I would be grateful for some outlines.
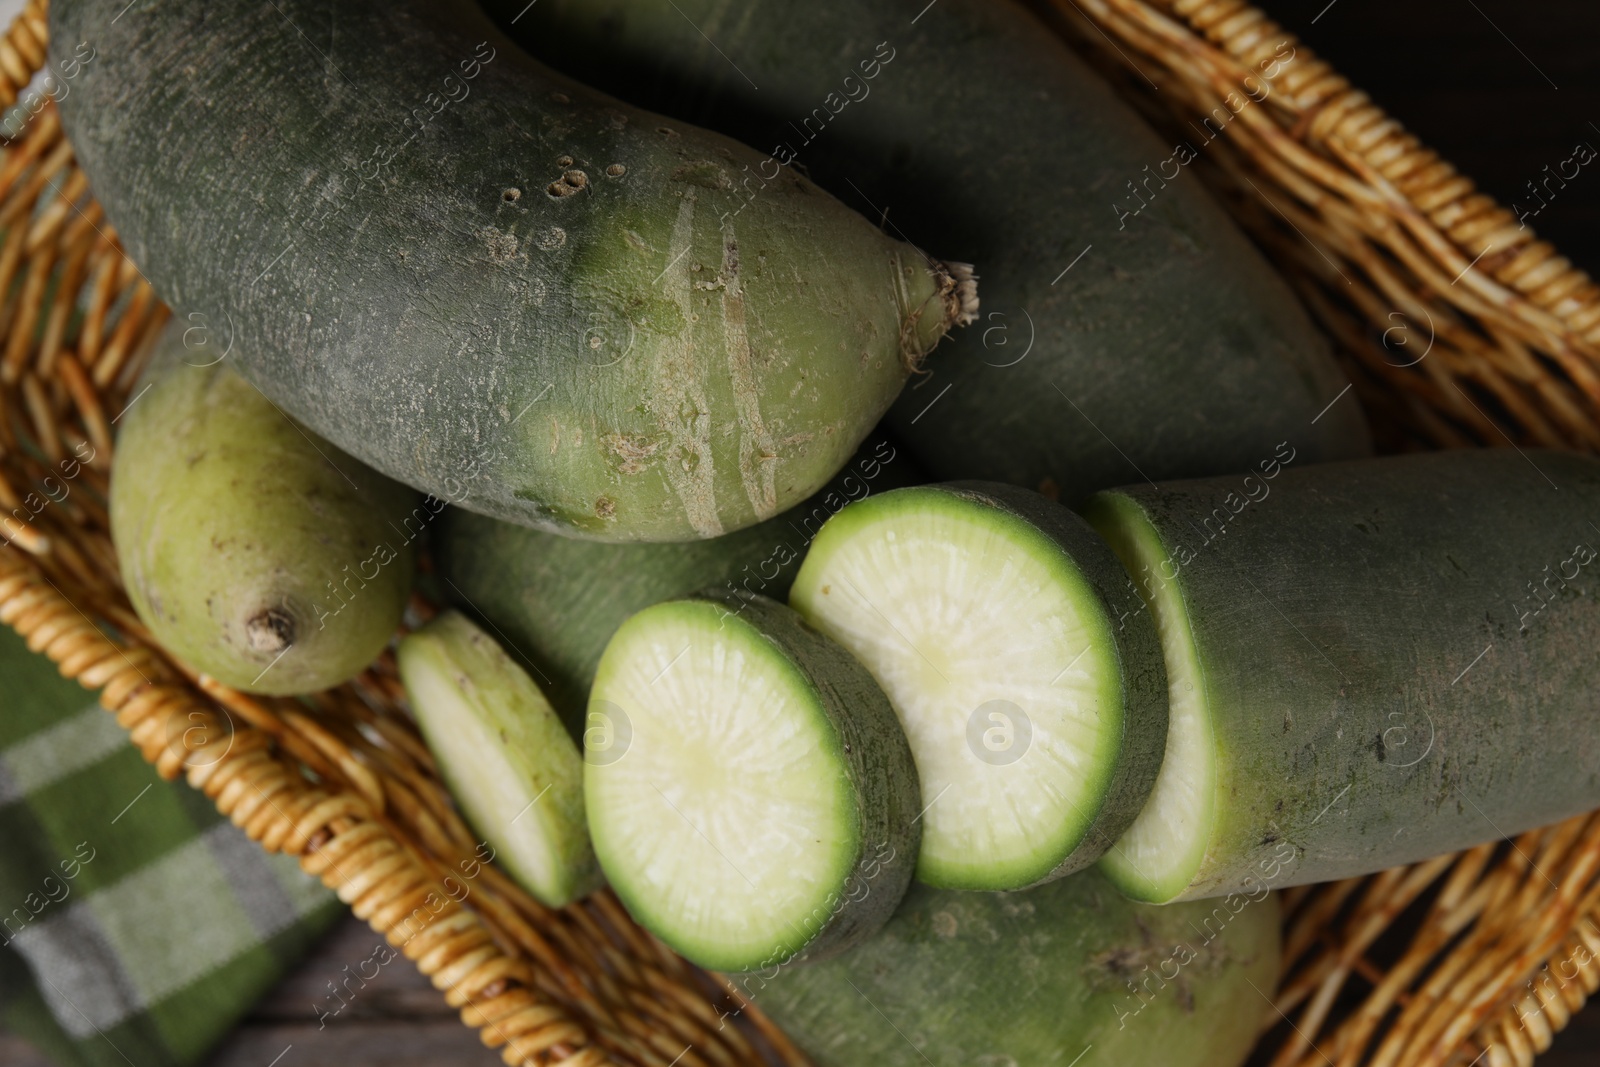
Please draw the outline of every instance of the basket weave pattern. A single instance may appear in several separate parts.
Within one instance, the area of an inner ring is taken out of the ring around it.
[[[107,226],[43,93],[23,89],[45,60],[45,0],[33,0],[0,42],[0,105],[23,100],[32,118],[0,152],[0,617],[90,689],[165,777],[184,776],[266,849],[292,854],[419,967],[508,1064],[654,1067],[807,1062],[752,1004],[738,1012],[723,983],[680,960],[631,922],[609,891],[557,912],[537,904],[495,868],[454,809],[407,715],[390,655],[348,686],[302,701],[251,698],[197,676],[159,649],[126,603],[104,507],[116,423],[143,355],[169,316]],[[1600,290],[1291,38],[1242,1],[1052,0],[1069,35],[1166,129],[1210,113],[1289,43],[1295,59],[1274,72],[1265,103],[1244,108],[1203,154],[1201,175],[1281,264],[1338,346],[1383,441],[1391,447],[1507,443],[1600,447]],[[1600,815],[1369,878],[1289,891],[1286,976],[1265,1019],[1272,1064],[1528,1064],[1600,982]],[[1379,963],[1371,957],[1409,907],[1421,920]],[[415,601],[413,623],[431,610]]]

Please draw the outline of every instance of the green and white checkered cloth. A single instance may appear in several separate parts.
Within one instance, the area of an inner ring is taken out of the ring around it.
[[[0,624],[0,1026],[27,1038],[58,1063],[78,1067],[159,1067],[192,1063],[205,1054],[343,911],[337,899],[287,857],[267,854],[218,814],[205,796],[181,782],[165,783],[141,757],[112,716]]]

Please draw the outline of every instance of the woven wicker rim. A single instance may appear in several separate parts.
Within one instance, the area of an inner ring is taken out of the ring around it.
[[[293,855],[420,968],[509,1065],[807,1063],[759,1011],[633,925],[609,891],[557,912],[541,907],[498,872],[454,810],[407,715],[390,655],[349,686],[301,701],[250,698],[197,676],[159,650],[126,603],[109,540],[104,501],[115,423],[141,358],[169,315],[104,223],[45,92],[24,89],[45,61],[46,0],[32,0],[0,41],[0,104],[24,103],[25,128],[0,151],[0,495],[7,546],[0,550],[0,618],[100,698],[164,777],[183,775],[264,848]],[[1390,448],[1523,443],[1594,449],[1600,445],[1600,289],[1296,41],[1242,0],[1048,0],[1060,29],[1161,128],[1178,131],[1221,108],[1238,120],[1206,148],[1197,171],[1273,256],[1337,345],[1383,442]],[[1286,974],[1264,1017],[1263,1063],[1290,1065],[1528,1064],[1600,984],[1600,816],[1585,816],[1494,845],[1365,878],[1287,891]],[[1228,108],[1248,77],[1271,87],[1261,107]],[[432,610],[418,599],[407,618],[420,623]]]

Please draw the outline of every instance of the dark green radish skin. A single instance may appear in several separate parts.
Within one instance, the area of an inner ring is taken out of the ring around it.
[[[168,303],[232,340],[242,372],[302,422],[377,469],[443,499],[511,521],[602,540],[678,540],[716,536],[773,516],[811,495],[844,464],[948,325],[975,313],[970,272],[933,263],[792,173],[751,200],[743,182],[762,156],[732,141],[624,105],[531,62],[468,0],[361,1],[337,6],[294,0],[222,12],[203,0],[178,0],[121,11],[113,1],[65,0],[51,8],[51,38],[63,48],[92,40],[100,57],[78,77],[61,113],[77,155],[128,252]]]
[[[476,832],[494,848],[505,867],[529,893],[549,907],[561,907],[599,887],[601,880],[587,832],[582,793],[583,759],[561,721],[531,678],[491,637],[458,612],[446,611],[400,641],[395,656],[410,706],[446,783]]]
[[[1280,960],[1278,897],[1262,889],[1227,900],[1153,908],[1123,899],[1097,872],[1089,871],[1022,893],[969,893],[916,886],[882,933],[849,955],[812,966],[738,977],[732,984],[763,1010],[821,1067],[927,1067],[927,1063],[1070,1067],[1238,1067],[1256,1040]]]
[[[353,678],[382,651],[397,627],[411,588],[415,552],[406,521],[421,507],[416,493],[376,473],[299,426],[217,356],[215,344],[187,343],[181,322],[165,331],[121,424],[111,486],[110,519],[123,580],[137,614],[163,646],[189,665],[232,687],[255,693],[296,694],[323,690]]]
[[[849,506],[828,522],[811,547],[791,590],[790,605],[863,662],[885,690],[909,736],[921,783],[924,827],[916,877],[940,888],[1009,891],[1052,880],[1096,862],[1140,812],[1161,765],[1167,730],[1167,684],[1159,635],[1116,555],[1082,518],[1033,491],[996,483],[968,482],[893,490]]]
[[[919,842],[919,794],[915,766],[891,706],[863,666],[788,608],[765,597],[717,590],[652,606],[630,618],[606,646],[591,696],[585,740],[585,800],[596,854],[613,888],[634,918],[685,957],[701,966],[722,971],[747,971],[827,958],[862,942],[887,922],[910,884]],[[837,795],[836,818],[826,824],[768,816],[769,800],[791,784],[795,764],[815,758],[826,765],[825,781],[807,782],[807,791]],[[765,686],[718,691],[727,667],[757,661],[768,666],[739,676],[763,679]],[[802,865],[814,841],[835,859],[827,878],[814,883]],[[652,706],[681,684],[692,698],[666,722]],[[731,922],[753,913],[766,938],[733,937]],[[777,715],[773,686],[788,691],[800,709],[794,720]],[[815,896],[792,908],[790,887],[804,880]],[[700,930],[684,928],[684,913],[703,916]],[[643,810],[651,825],[633,827],[628,820]],[[675,909],[675,902],[687,895],[694,905]],[[754,748],[770,746],[757,764]]]
[[[829,518],[850,503],[867,495],[920,482],[923,476],[901,447],[879,433],[866,440],[847,466],[818,494],[781,515],[752,527],[711,540],[655,544],[602,544],[538,531],[457,509],[446,510],[438,526],[434,549],[440,595],[480,618],[524,661],[565,719],[574,726],[582,719],[594,673],[607,642],[628,616],[651,605],[713,586],[784,599],[807,547]]]
[[[1534,828],[1600,806],[1600,731],[1595,730],[1592,697],[1600,683],[1600,586],[1593,566],[1600,504],[1600,462],[1578,455],[1505,449],[1424,454],[1232,477],[1126,488],[1094,496],[1086,511],[1154,605],[1167,656],[1172,712],[1166,759],[1146,810],[1101,862],[1124,892],[1155,902],[1226,894],[1257,880],[1276,886],[1345,878],[1420,860]]]
[[[1310,462],[1359,457],[1370,449],[1364,419],[1349,395],[1342,374],[1290,290],[1156,134],[1038,20],[1006,0],[876,0],[674,0],[540,0],[489,0],[488,7],[535,55],[592,84],[725,132],[773,154],[762,175],[792,160],[820,184],[911,241],[978,264],[984,303],[978,326],[955,335],[925,363],[931,374],[904,393],[888,419],[934,478],[998,480],[1048,493],[1074,506],[1091,491],[1137,480],[1199,476],[1251,468],[1285,438]],[[1293,55],[1286,45],[1267,72],[1292,69]],[[1203,129],[1188,146],[1206,152]],[[1239,91],[1234,107],[1258,107]],[[1252,77],[1257,97],[1271,89]]]

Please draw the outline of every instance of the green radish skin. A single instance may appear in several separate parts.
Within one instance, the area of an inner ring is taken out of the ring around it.
[[[1600,806],[1600,745],[1589,697],[1600,684],[1600,591],[1592,566],[1600,504],[1600,461],[1576,455],[1508,449],[1435,453],[1293,469],[1271,466],[1260,475],[1130,487],[1096,495],[1087,516],[1118,553],[1155,611],[1167,657],[1171,711],[1166,760],[1146,808],[1101,863],[1121,889],[1140,900],[1162,902],[1220,895],[1259,885],[1284,886],[1359,876],[1515,834]]]
[[[910,883],[920,837],[918,786],[912,755],[887,700],[863,667],[784,605],[760,596],[713,591],[655,605],[631,617],[609,642],[593,687],[586,734],[585,797],[595,850],[613,888],[634,918],[691,962],[717,971],[747,971],[827,958],[864,941],[888,920]],[[800,799],[788,797],[797,770],[820,763],[825,767]],[[797,804],[811,804],[827,822],[792,814]],[[731,693],[715,689],[730,673],[740,679]],[[678,714],[666,718],[647,702],[676,707]],[[642,811],[650,824],[639,828],[628,821]]]
[[[925,824],[916,877],[931,886],[973,890],[1009,890],[1035,885],[1081,869],[1096,861],[1138,815],[1161,766],[1167,728],[1167,684],[1158,634],[1116,556],[1081,517],[1032,491],[976,481],[894,490],[851,505],[830,520],[812,546],[790,593],[791,607],[862,660],[891,699],[918,761]],[[1002,729],[995,745],[979,730]]]
[[[733,988],[759,1006],[821,1067],[927,1067],[928,1063],[1014,1065],[1018,1067],[1238,1067],[1256,1040],[1277,978],[1280,957],[1278,897],[1263,890],[1231,900],[1155,908],[1124,900],[1098,872],[1088,871],[1024,893],[969,893],[916,886],[884,931],[849,955],[816,965],[735,978]]]
[[[549,907],[562,907],[599,887],[602,880],[588,835],[583,804],[583,759],[566,728],[532,680],[491,638],[461,614],[449,610],[401,640],[397,653],[399,671],[419,727],[437,760],[441,774],[475,830],[493,847],[503,865],[529,893]]]
[[[137,613],[163,647],[197,670],[245,692],[281,695],[320,691],[353,678],[382,651],[397,627],[412,585],[415,548],[400,528],[420,507],[416,493],[372,471],[300,427],[204,344],[186,345],[182,328],[176,323],[163,334],[133,401],[122,416],[111,485],[110,520],[123,581]]]
[[[440,595],[487,623],[540,681],[555,706],[574,727],[582,718],[595,672],[607,642],[627,617],[651,605],[713,587],[784,599],[809,543],[833,513],[866,495],[922,481],[922,476],[902,448],[879,434],[865,441],[851,461],[818,495],[766,522],[715,539],[667,544],[606,544],[558,536],[452,508],[442,515],[434,544]]]
[[[488,0],[496,19],[540,58],[593,85],[725,132],[772,153],[763,175],[798,168],[897,235],[979,265],[984,308],[977,327],[952,336],[924,365],[930,374],[905,392],[888,417],[890,426],[934,478],[997,480],[1041,491],[1075,507],[1091,491],[1140,480],[1199,476],[1251,468],[1287,437],[1309,463],[1362,456],[1370,449],[1365,423],[1346,381],[1292,292],[1157,135],[1042,23],[1011,0],[909,0],[828,0],[802,5],[774,0],[598,0]],[[1286,42],[1256,75],[1294,71],[1297,60]],[[1195,154],[1206,154],[1211,122],[1186,142]],[[1269,84],[1253,75],[1246,84],[1270,102]],[[1262,107],[1238,90],[1233,108]]]
[[[468,0],[359,1],[338,7],[297,0],[219,13],[205,0],[178,0],[120,12],[117,2],[62,0],[51,8],[51,39],[61,50],[88,39],[99,52],[60,103],[75,152],[126,249],[167,303],[233,341],[242,373],[299,420],[373,467],[439,498],[510,521],[599,540],[684,540],[728,533],[780,513],[815,492],[844,464],[945,330],[976,313],[971,271],[932,262],[793,173],[752,195],[748,175],[763,157],[731,140],[636,110],[530,61]]]

